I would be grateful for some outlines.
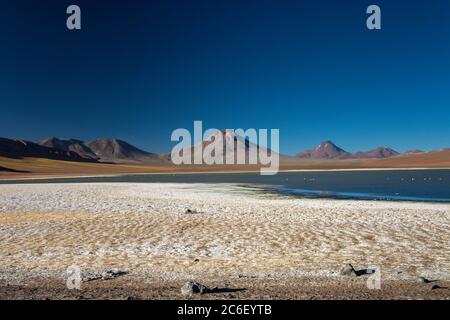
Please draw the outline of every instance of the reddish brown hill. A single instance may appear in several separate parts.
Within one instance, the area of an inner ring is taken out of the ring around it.
[[[0,156],[12,158],[21,158],[25,157],[42,158],[52,159],[56,160],[73,161],[92,161],[92,159],[85,159],[76,153],[71,151],[67,151],[55,148],[43,146],[35,143],[23,140],[16,140],[4,138],[0,138]]]
[[[67,139],[52,138],[40,141],[39,140],[38,144],[44,146],[52,148],[60,149],[64,151],[71,151],[76,153],[83,158],[95,160],[99,160],[99,158],[89,147],[85,145],[83,141],[75,139]]]
[[[304,159],[346,159],[351,158],[351,153],[348,152],[342,149],[337,146],[331,141],[327,140],[319,144],[317,147],[312,150],[305,151],[297,154],[296,157]]]
[[[368,160],[362,162],[363,167],[384,168],[450,168],[450,149],[444,150],[434,151],[426,153],[422,153],[406,154],[384,159]]]
[[[379,147],[369,151],[352,153],[348,152],[341,148],[337,146],[331,141],[328,140],[321,143],[314,149],[298,153],[296,157],[301,159],[322,160],[332,160],[355,159],[376,159],[387,158],[399,155],[397,151],[387,147]]]
[[[384,147],[378,147],[378,148],[365,152],[357,152],[352,155],[353,158],[362,159],[377,159],[388,158],[394,156],[401,154],[400,153],[390,148]]]
[[[131,145],[124,141],[117,139],[111,139],[101,138],[84,144],[91,149],[102,162],[125,163],[156,163],[162,161],[160,157],[156,154],[147,152],[139,149]]]

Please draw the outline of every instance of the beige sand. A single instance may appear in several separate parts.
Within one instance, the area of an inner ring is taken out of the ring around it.
[[[124,184],[56,184],[34,185],[0,185],[0,285],[24,285],[33,281],[65,281],[67,266],[76,265],[86,274],[114,268],[129,272],[121,281],[144,283],[198,279],[215,283],[232,279],[253,279],[293,283],[305,277],[346,281],[337,272],[342,264],[351,262],[356,268],[381,267],[383,281],[416,281],[418,276],[445,281],[450,281],[450,204],[302,199],[280,198],[261,194],[251,189],[232,185],[184,184]],[[198,210],[197,214],[185,214],[187,208]]]

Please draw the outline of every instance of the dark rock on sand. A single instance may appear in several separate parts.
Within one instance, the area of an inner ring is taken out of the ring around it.
[[[107,270],[102,273],[102,279],[104,280],[108,280],[124,275],[125,275],[129,272],[117,270]]]
[[[418,276],[418,281],[421,283],[427,284],[428,283],[434,282],[437,280],[430,280],[422,276],[420,276],[419,278]]]
[[[431,290],[440,289],[444,289],[444,288],[440,286],[435,284],[435,286],[434,284],[431,288]]]
[[[182,295],[186,296],[190,296],[197,293],[202,294],[206,293],[208,289],[207,287],[195,282],[189,281],[190,282],[186,282],[181,288],[181,291]]]
[[[98,280],[110,280],[127,274],[129,272],[113,269],[111,270],[106,270],[101,273],[90,273],[84,276],[83,277],[83,281],[86,282]]]
[[[343,266],[342,266],[339,272],[340,275],[345,276],[355,276],[356,278],[357,274],[356,271],[351,264],[347,264]]]

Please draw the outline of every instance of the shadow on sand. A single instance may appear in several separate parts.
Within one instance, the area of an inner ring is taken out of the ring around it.
[[[22,173],[27,173],[30,171],[17,170],[4,167],[0,166],[0,172],[7,172]]]
[[[365,268],[366,269],[354,270],[356,274],[356,276],[361,276],[375,273],[376,271],[375,269]]]
[[[216,288],[207,289],[205,293],[230,293],[244,291],[248,290],[245,288],[222,288],[214,287]]]

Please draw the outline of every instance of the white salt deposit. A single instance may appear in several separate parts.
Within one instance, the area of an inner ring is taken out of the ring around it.
[[[30,274],[61,274],[69,266],[75,264],[86,270],[103,270],[108,267],[129,271],[131,276],[149,275],[162,278],[191,278],[198,275],[214,277],[218,275],[235,277],[239,274],[272,277],[300,276],[305,275],[334,276],[342,264],[351,263],[357,268],[380,266],[385,278],[406,277],[421,275],[450,280],[450,258],[448,252],[450,241],[450,205],[429,203],[275,198],[266,199],[247,188],[225,184],[196,184],[106,183],[102,184],[48,184],[0,185],[0,272],[16,273],[22,270]],[[195,214],[186,214],[186,209],[197,210]]]

